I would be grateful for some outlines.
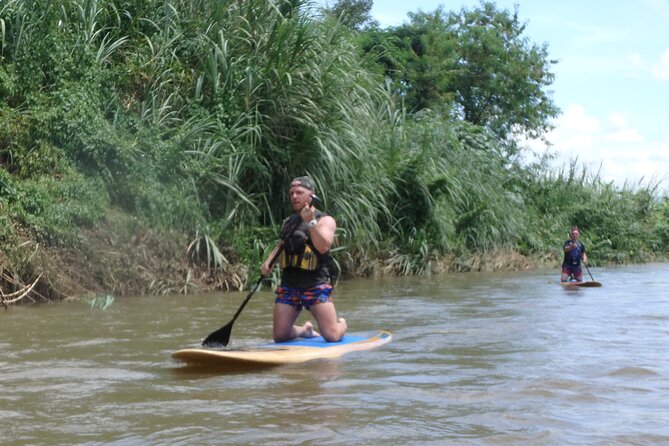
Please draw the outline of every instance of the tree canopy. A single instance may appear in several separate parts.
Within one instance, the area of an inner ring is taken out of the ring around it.
[[[519,20],[517,5],[513,12],[499,9],[491,2],[482,2],[477,8],[447,12],[441,6],[432,12],[409,13],[410,22],[383,30],[368,30],[362,38],[362,49],[372,54],[383,67],[394,88],[404,99],[407,109],[416,112],[423,109],[449,107],[455,117],[487,128],[508,144],[513,144],[513,136],[522,135],[532,138],[539,138],[551,129],[551,121],[559,112],[548,89],[555,79],[550,67],[556,62],[549,58],[547,44],[537,45],[523,35],[527,25]]]
[[[379,24],[371,15],[371,9],[373,5],[373,0],[336,0],[332,6],[324,8],[325,15],[334,17],[339,20],[345,25],[351,28],[359,31],[367,27],[373,27]]]

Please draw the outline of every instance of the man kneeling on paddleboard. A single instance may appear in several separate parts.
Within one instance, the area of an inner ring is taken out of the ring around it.
[[[275,342],[281,342],[300,337],[313,337],[318,335],[310,321],[300,326],[294,325],[303,307],[310,311],[314,317],[323,338],[330,342],[337,342],[343,337],[347,329],[345,318],[338,318],[332,298],[333,285],[331,278],[332,260],[329,253],[335,237],[336,223],[334,218],[326,213],[316,209],[317,202],[315,182],[310,177],[302,176],[290,181],[289,196],[294,214],[283,222],[280,241],[262,265],[260,271],[263,276],[267,276],[271,273],[276,253],[280,250],[281,283],[276,292],[273,319],[273,337]]]
[[[587,264],[587,257],[585,245],[578,240],[580,236],[580,232],[578,226],[573,226],[570,232],[570,239],[565,241],[563,245],[564,257],[562,268],[561,281],[566,283],[571,275],[577,282],[583,282],[583,275],[581,265],[581,261]]]

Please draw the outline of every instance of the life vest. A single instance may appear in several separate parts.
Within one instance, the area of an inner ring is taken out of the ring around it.
[[[317,251],[310,237],[307,225],[297,213],[284,220],[281,232],[281,237],[283,241],[283,247],[280,258],[280,265],[282,272],[282,283],[295,287],[309,287],[331,280],[333,260],[329,253],[322,254]],[[315,219],[319,219],[326,214],[320,211],[316,211]]]

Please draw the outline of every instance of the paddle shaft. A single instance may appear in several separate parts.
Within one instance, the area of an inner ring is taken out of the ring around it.
[[[265,276],[261,276],[252,289],[248,294],[236,312],[231,320],[227,325],[232,325],[238,317],[252,296],[261,284],[266,277]],[[269,263],[270,269],[276,261],[278,257],[283,249],[283,241],[281,245],[271,259]]]
[[[596,282],[587,264],[585,263],[587,262],[583,262],[583,264],[586,268],[586,269],[588,272],[590,276],[592,281],[595,282]]]
[[[583,264],[586,268],[593,282],[595,282],[595,280],[589,269],[589,268],[585,262]]]

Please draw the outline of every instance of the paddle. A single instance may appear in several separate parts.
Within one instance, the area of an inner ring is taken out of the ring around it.
[[[592,274],[589,269],[588,265],[584,262],[583,263],[583,264],[586,268],[592,280],[592,282],[589,282],[587,286],[592,287],[600,287],[602,286],[600,282],[595,281],[595,280]]]
[[[227,346],[231,334],[232,326],[252,296],[266,277],[261,275],[260,279],[255,284],[242,303],[231,320],[224,326],[208,335],[202,343],[202,346],[209,347]],[[271,259],[269,265],[272,266],[280,254],[283,248],[283,240],[279,248]]]
[[[583,263],[583,264],[586,268],[593,282],[596,282],[594,278],[589,269],[588,265],[584,262]]]

